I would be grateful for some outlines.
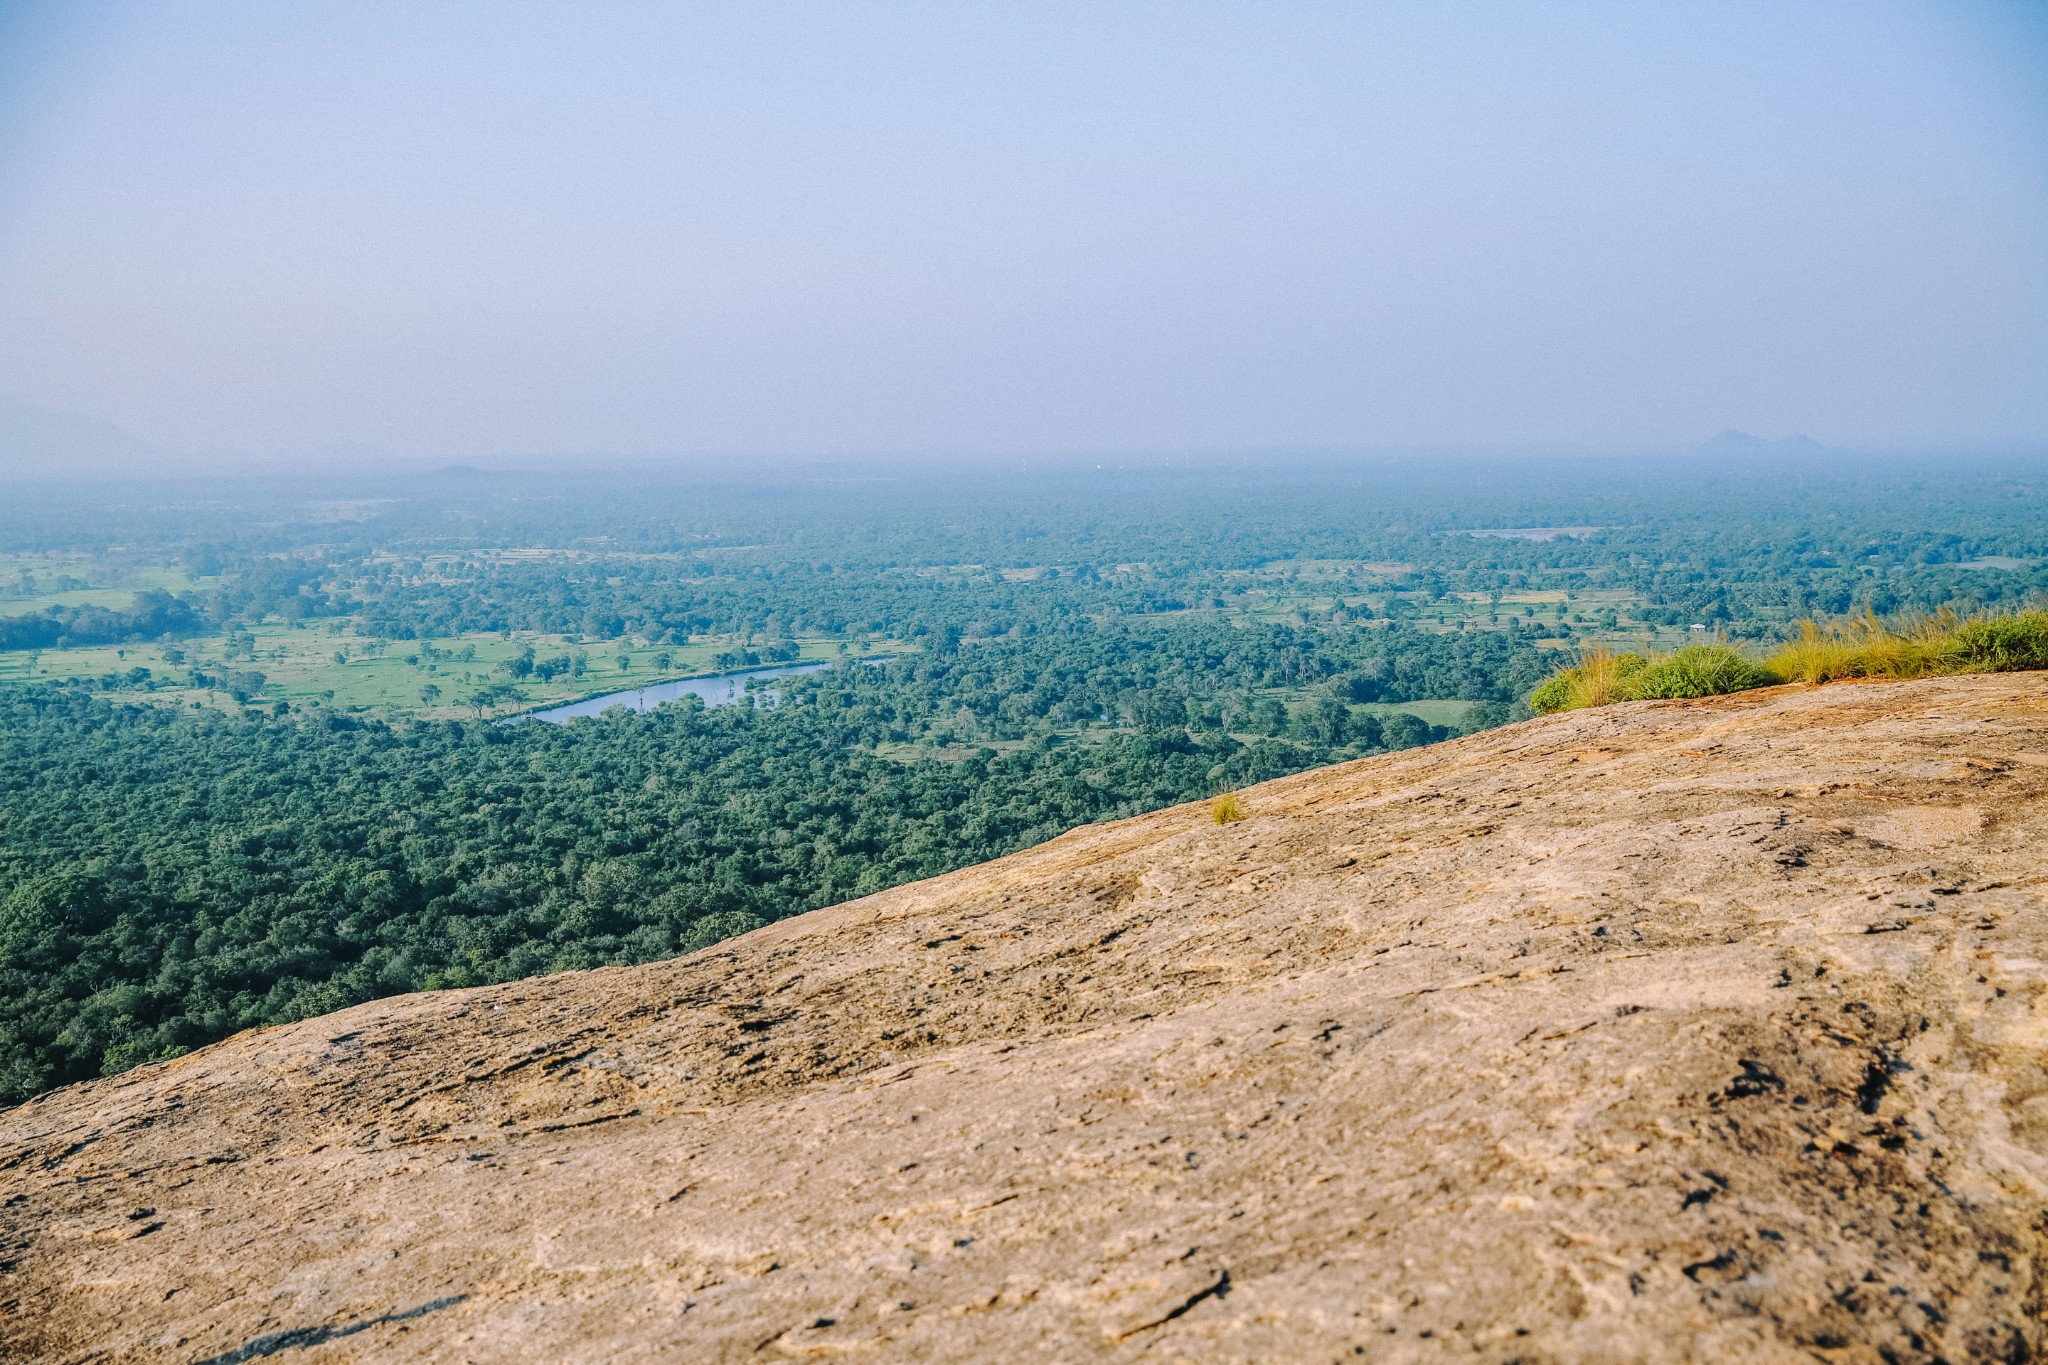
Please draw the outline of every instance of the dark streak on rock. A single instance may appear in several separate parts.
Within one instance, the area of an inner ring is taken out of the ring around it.
[[[465,1294],[438,1299],[413,1308],[338,1326],[323,1325],[293,1329],[260,1337],[230,1351],[200,1361],[196,1365],[235,1365],[289,1350],[302,1349],[363,1332],[375,1327],[415,1319],[462,1302],[470,1296]]]

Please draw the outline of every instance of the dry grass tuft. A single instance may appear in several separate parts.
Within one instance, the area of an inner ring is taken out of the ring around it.
[[[1939,641],[1957,625],[1952,611],[1932,617],[1910,618],[1893,627],[1867,611],[1862,616],[1825,624],[1808,619],[1798,623],[1798,635],[1779,649],[1768,662],[1772,671],[1783,680],[1816,683],[1859,677],[1913,678],[1935,673]]]
[[[1571,672],[1569,709],[1605,705],[1625,698],[1627,680],[1643,668],[1647,662],[1643,655],[1636,653],[1617,654],[1604,648],[1596,647],[1585,652],[1577,669]]]
[[[1212,821],[1220,826],[1240,821],[1248,817],[1237,794],[1233,792],[1218,796],[1211,804],[1210,811]]]

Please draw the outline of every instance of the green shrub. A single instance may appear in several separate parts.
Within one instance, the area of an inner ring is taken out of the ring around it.
[[[1551,714],[1571,708],[1572,681],[1569,675],[1572,670],[1561,670],[1537,686],[1528,698],[1528,704],[1532,712],[1539,714]]]
[[[2033,612],[2011,616],[1978,618],[1961,623],[1937,647],[1934,658],[1943,672],[2011,671],[2048,668],[2048,613]]]
[[[1624,681],[1623,689],[1626,699],[1691,698],[1719,695],[1764,686],[1776,681],[1765,669],[1724,644],[1691,644],[1635,673]]]

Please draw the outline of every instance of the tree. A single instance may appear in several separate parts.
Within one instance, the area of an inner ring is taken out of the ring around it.
[[[1394,750],[1416,747],[1436,742],[1449,736],[1446,729],[1432,725],[1412,713],[1396,711],[1383,717],[1381,723],[1385,746]]]
[[[1511,718],[1511,710],[1508,704],[1496,701],[1478,701],[1467,707],[1460,725],[1462,731],[1469,734],[1507,724]]]
[[[1294,715],[1291,728],[1296,737],[1329,748],[1339,747],[1349,742],[1352,731],[1350,706],[1336,696],[1324,695],[1315,699]]]

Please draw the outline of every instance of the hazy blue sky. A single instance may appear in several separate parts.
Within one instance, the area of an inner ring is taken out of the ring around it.
[[[1694,442],[1726,426],[1870,446],[2048,438],[2048,4],[1758,2],[1121,4],[445,3],[90,3],[0,6],[0,394],[114,420],[155,443],[278,450],[356,441],[431,460],[530,451],[715,452],[1200,450],[1379,443]]]

